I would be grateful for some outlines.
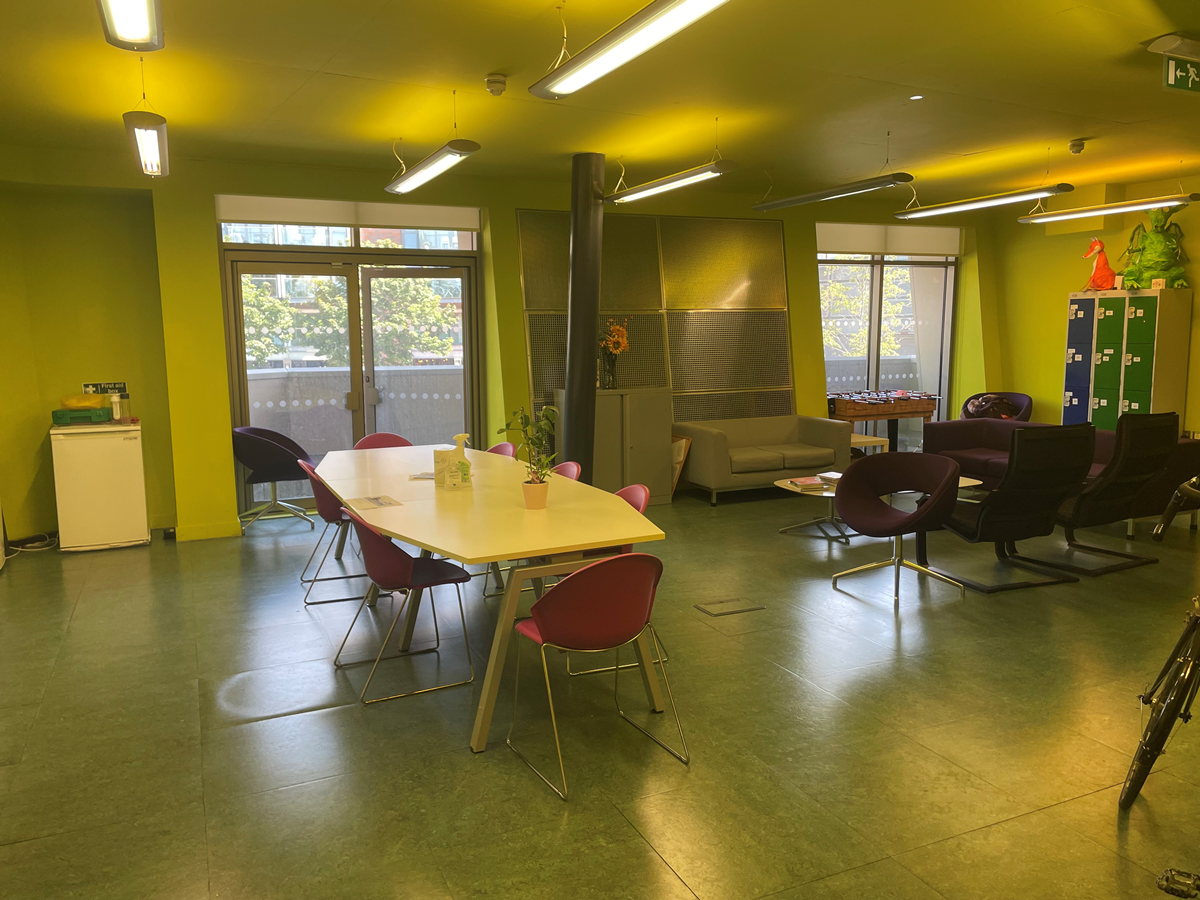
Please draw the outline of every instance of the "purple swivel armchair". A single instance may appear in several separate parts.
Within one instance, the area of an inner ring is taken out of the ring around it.
[[[299,507],[278,499],[277,482],[308,481],[308,476],[297,463],[302,460],[315,467],[315,462],[303,448],[285,435],[265,428],[246,426],[232,429],[234,457],[248,470],[246,484],[270,484],[270,500],[240,514],[242,534],[257,520],[270,513],[282,513],[302,519],[315,529],[315,522]]]
[[[883,453],[865,457],[852,462],[838,482],[835,501],[839,517],[861,535],[893,538],[893,558],[853,568],[832,576],[835,589],[840,577],[888,566],[894,567],[894,604],[898,611],[900,601],[900,573],[904,567],[959,588],[960,598],[965,599],[965,589],[961,583],[903,557],[903,535],[940,529],[954,510],[958,491],[959,465],[951,459],[931,454],[905,453]],[[928,497],[911,513],[885,503],[881,497],[902,492],[918,492]]]

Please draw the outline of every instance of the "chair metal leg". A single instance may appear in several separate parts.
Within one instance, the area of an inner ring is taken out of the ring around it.
[[[544,645],[540,646],[542,666],[547,692],[551,719],[562,782],[561,789],[548,779],[513,743],[511,739],[516,722],[517,706],[519,691],[520,649],[521,644],[520,635],[513,631],[516,642],[516,670],[514,676],[513,712],[509,731],[506,737],[506,745],[531,769],[565,802],[568,797],[568,789],[556,720],[551,686],[549,677]]]
[[[934,567],[929,567],[928,571],[932,574],[941,576],[963,585],[976,592],[990,594],[1059,584],[1078,583],[1079,579],[1071,576],[1052,577],[1041,580],[990,584],[981,583]],[[1012,566],[1043,575],[1051,575],[1043,569],[1029,563],[1019,556],[1014,542],[995,542],[995,551],[998,561]]]
[[[690,757],[680,719],[669,682],[665,665],[662,669],[664,682],[670,705],[677,727],[682,747],[682,753],[678,752],[630,718],[621,710],[619,695],[619,672],[621,668],[619,661],[620,648],[616,648],[617,659],[614,668],[614,699],[617,710],[621,717],[656,743],[685,765],[689,763]],[[652,625],[647,624],[657,655],[662,658],[662,650],[655,630]]]
[[[384,660],[433,652],[437,652],[440,642],[433,591],[429,588],[429,603],[434,619],[436,643],[434,647],[416,651],[403,651],[385,656],[385,650],[390,641],[406,605],[411,600],[416,601],[418,592],[411,590],[400,606],[382,643],[360,695],[360,701],[365,705],[422,694],[473,683],[475,677],[462,601],[461,591],[456,583],[455,585],[469,670],[469,679],[368,699],[366,695],[380,662]],[[355,663],[343,663],[338,667],[344,667]]]
[[[300,579],[302,584],[307,584],[304,600],[305,606],[322,605],[331,603],[351,601],[361,599],[358,595],[314,601],[309,599],[314,586],[318,583],[368,577],[365,573],[336,576],[320,577],[320,573],[335,543],[335,539],[331,538],[312,578],[304,577],[317,551],[320,547],[331,524],[327,522],[301,574]],[[340,524],[334,538],[342,531]]]
[[[578,671],[572,671],[570,663],[570,653],[568,650],[567,655],[567,674],[572,677],[609,672],[615,671],[615,666],[608,666],[589,669]],[[669,652],[660,638],[659,642],[662,648],[663,654],[653,659],[653,663],[660,666],[669,661]],[[636,661],[630,663],[622,664],[620,668],[625,669],[637,668],[640,665]]]
[[[1067,544],[1070,549],[1086,553],[1120,558],[1125,561],[1091,568],[1078,566],[1065,562],[1047,560],[1019,555],[1014,553],[1010,555],[1010,559],[1042,567],[1047,567],[1089,577],[1098,577],[1106,574],[1160,562],[1156,558],[1112,550],[1082,543],[1076,540],[1073,528],[1064,528]]]
[[[854,568],[837,574],[833,576],[833,585],[836,589],[838,578],[865,571],[887,567],[892,567],[894,571],[893,584],[893,596],[895,609],[899,610],[900,592],[900,576],[902,569],[906,568],[958,588],[961,599],[965,600],[965,588],[962,580],[905,558],[903,547],[903,536],[894,536],[893,541],[893,558]],[[924,554],[924,546],[922,542],[923,533],[918,533],[918,557],[922,563],[926,562]]]
[[[270,500],[241,514],[238,518],[242,520],[241,531],[243,536],[250,525],[269,514],[276,513],[292,516],[307,521],[311,528],[315,529],[315,522],[299,507],[285,502],[278,499],[276,483],[270,483]]]

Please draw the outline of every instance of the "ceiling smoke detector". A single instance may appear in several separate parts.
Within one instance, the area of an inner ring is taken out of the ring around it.
[[[1085,145],[1085,141],[1081,139],[1076,139],[1069,142],[1068,146],[1069,152],[1073,155],[1078,155],[1083,152]]]
[[[501,74],[489,74],[485,80],[485,84],[489,93],[494,96],[499,96],[503,94],[506,89],[507,83],[507,77]]]

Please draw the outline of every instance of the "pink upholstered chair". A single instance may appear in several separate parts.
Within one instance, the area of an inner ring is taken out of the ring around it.
[[[650,495],[649,489],[645,485],[639,484],[632,484],[615,492],[615,494],[625,500],[635,509],[641,514],[644,514],[648,506]]]
[[[581,471],[581,467],[579,463],[571,461],[567,461],[559,464],[551,469],[552,474],[560,475],[574,481],[578,481]]]
[[[354,449],[361,450],[381,448],[404,447],[413,446],[412,442],[401,436],[390,432],[376,432],[365,436],[355,444]]]
[[[472,575],[464,569],[445,560],[424,556],[414,558],[352,511],[344,508],[342,512],[353,524],[361,548],[368,575],[380,594],[406,592],[405,600],[399,604],[392,622],[381,644],[370,673],[360,693],[360,700],[365,704],[404,697],[471,683],[475,679],[459,585],[470,582]],[[424,650],[403,652],[387,657],[408,656],[439,651],[440,639],[432,587],[455,584],[470,677],[464,680],[368,700],[367,691],[401,616],[409,602],[419,602],[420,592],[429,590],[429,604],[435,628],[435,646]],[[344,663],[339,660],[348,638],[373,592],[367,590],[335,657],[334,664],[339,668],[366,662]]]
[[[546,656],[546,648],[583,653],[615,652],[617,668],[614,678],[614,700],[620,716],[686,765],[690,755],[664,666],[663,679],[681,741],[682,752],[678,752],[632,720],[621,710],[619,694],[620,649],[649,633],[656,650],[659,642],[650,620],[656,591],[663,569],[660,559],[647,554],[635,553],[605,559],[575,571],[549,590],[531,609],[532,618],[520,621],[514,627],[517,644],[516,672],[514,679],[513,721],[506,739],[508,746],[563,799],[567,800],[568,790],[558,733]],[[546,685],[562,783],[561,789],[552,782],[517,749],[511,740],[516,721],[522,636],[539,647]]]
[[[358,595],[314,601],[309,600],[315,583],[367,577],[365,573],[320,577],[321,572],[331,551],[336,545],[335,560],[341,561],[351,525],[350,519],[343,514],[340,503],[317,473],[311,463],[299,459],[297,463],[307,476],[316,502],[318,515],[326,523],[300,575],[300,583],[308,585],[303,602],[308,606],[361,599]],[[307,571],[320,548],[331,526],[335,526],[336,530],[326,546],[318,567],[311,578],[306,577]]]
[[[510,442],[501,442],[489,448],[487,452],[512,458],[516,456],[516,448],[514,444]]]

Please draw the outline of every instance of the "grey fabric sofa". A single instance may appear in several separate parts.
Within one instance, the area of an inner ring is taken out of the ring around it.
[[[698,421],[673,424],[673,434],[690,438],[692,442],[681,475],[682,479],[709,490],[711,503],[715,506],[718,492],[766,487],[781,479],[813,475],[830,470],[843,471],[850,461],[851,423],[814,417],[792,415],[741,419]]]

